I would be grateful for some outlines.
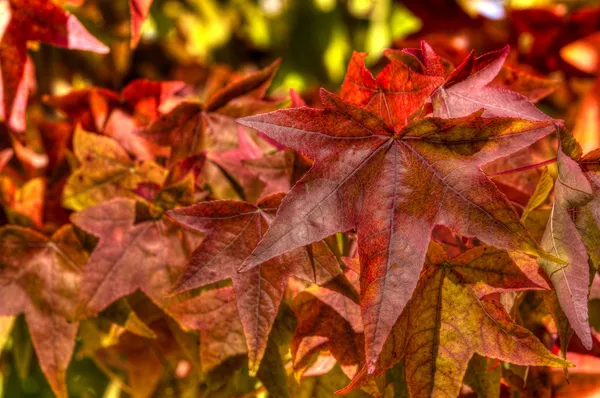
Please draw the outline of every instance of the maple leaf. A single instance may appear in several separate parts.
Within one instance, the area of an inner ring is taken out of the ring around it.
[[[64,113],[70,119],[81,124],[86,131],[105,132],[113,112],[118,109],[131,116],[132,124],[136,127],[143,127],[156,119],[159,115],[159,108],[163,105],[185,86],[185,82],[177,81],[153,81],[145,79],[135,79],[123,88],[120,94],[114,91],[100,87],[93,87],[77,90],[73,90],[63,95],[51,96],[47,95],[43,97],[44,102]]]
[[[2,286],[0,290],[0,315],[17,315],[24,312],[35,351],[43,372],[50,384],[54,393],[60,398],[67,397],[66,370],[74,351],[78,322],[69,322],[68,317],[76,304],[74,299],[77,295],[80,273],[86,262],[87,256],[73,230],[72,226],[68,225],[58,230],[50,239],[32,230],[15,226],[0,226],[0,279]]]
[[[532,102],[536,102],[551,94],[560,86],[560,82],[540,77],[526,73],[520,69],[514,68],[521,65],[508,66],[503,64],[494,79],[489,83],[489,87],[493,87],[515,91],[525,96]],[[431,46],[425,41],[421,41],[421,48],[405,48],[401,50],[391,49],[384,50],[384,55],[390,60],[402,61],[416,71],[421,71],[426,75],[443,77],[445,79],[452,75],[453,67],[450,61],[437,55]],[[463,54],[472,59],[472,64],[462,70],[461,78],[465,78],[468,73],[474,73],[485,64],[476,62],[472,54]],[[451,38],[443,42],[442,51],[452,47]],[[445,84],[452,84],[451,80]]]
[[[580,165],[582,166],[594,192],[594,198],[583,207],[579,211],[575,220],[580,234],[586,247],[592,265],[597,271],[600,267],[600,148],[583,156],[579,161]]]
[[[86,209],[71,216],[73,224],[100,239],[91,255],[81,278],[80,303],[77,316],[94,315],[101,311],[118,299],[130,294],[139,289],[145,294],[159,307],[168,312],[169,306],[178,301],[178,297],[165,297],[171,285],[179,278],[190,252],[200,241],[198,234],[182,229],[170,219],[157,217],[144,221],[136,211],[136,201],[126,198],[116,198]]]
[[[206,233],[206,237],[189,259],[189,264],[172,290],[177,293],[231,278],[236,296],[238,310],[246,339],[251,373],[256,373],[266,347],[267,339],[271,330],[290,275],[322,285],[338,282],[344,283],[345,278],[333,254],[323,241],[274,258],[267,264],[259,265],[249,272],[238,273],[237,270],[252,251],[267,229],[279,206],[283,195],[279,194],[262,199],[257,206],[246,202],[225,200],[204,202],[184,208],[168,211],[167,214],[183,225]]]
[[[88,33],[81,23],[72,15],[51,1],[43,0],[1,0],[0,5],[0,31],[2,35],[0,46],[0,66],[2,78],[0,80],[0,92],[2,96],[0,102],[0,115],[12,129],[22,132],[25,128],[25,110],[30,82],[33,78],[31,71],[33,66],[27,55],[27,41],[39,41],[60,47],[78,50],[91,51],[103,54],[110,52],[108,48]]]
[[[488,117],[494,116],[499,117],[515,117],[532,120],[549,120],[550,118],[539,110],[523,95],[503,89],[497,88],[490,84],[499,73],[510,49],[507,45],[504,49],[488,53],[476,58],[474,51],[446,78],[446,82],[432,95],[433,111],[433,116],[450,118],[465,116],[482,108],[485,109],[484,115]]]
[[[129,83],[121,92],[121,98],[131,110],[137,126],[144,126],[153,121],[159,116],[159,109],[171,99],[174,95],[185,87],[185,83],[181,81],[152,81],[145,79],[136,79]]]
[[[92,87],[78,90],[73,90],[66,94],[55,96],[44,96],[43,99],[45,103],[59,110],[63,113],[70,119],[80,124],[84,130],[95,132],[102,132],[110,114],[113,109],[118,106],[120,99],[119,95],[115,92],[106,88],[96,87]]]
[[[474,236],[497,247],[539,256],[549,257],[527,232],[511,205],[479,168],[483,164],[526,147],[549,133],[550,123],[507,118],[481,118],[481,112],[459,119],[426,118],[413,122],[398,133],[389,130],[383,121],[370,112],[343,101],[338,97],[323,90],[322,99],[325,109],[296,108],[240,119],[240,123],[263,132],[272,138],[314,159],[315,165],[292,189],[284,200],[275,220],[242,269],[246,270],[297,247],[319,240],[334,233],[357,228],[359,252],[361,260],[361,297],[368,363],[372,366],[391,329],[410,297],[417,282],[433,227],[437,224],[449,225],[463,236]]]
[[[243,165],[257,176],[261,180],[264,185],[261,194],[261,198],[278,192],[288,192],[295,183],[310,169],[312,162],[301,154],[291,149],[286,149],[269,154],[257,159],[247,159],[242,161]]]
[[[255,203],[263,189],[263,184],[253,172],[245,167],[243,161],[262,158],[262,152],[256,143],[252,140],[240,125],[238,128],[238,147],[224,152],[209,152],[206,158],[215,163],[233,178],[239,187],[241,199]]]
[[[364,350],[364,338],[360,307],[350,299],[338,293],[315,286],[307,289],[297,295],[294,299],[292,306],[298,322],[290,347],[295,370],[297,371],[307,367],[315,352],[328,350],[340,365],[343,371],[349,378],[353,378],[365,363]],[[350,270],[348,274],[349,280],[358,281],[358,275]]]
[[[419,109],[423,103],[439,85],[443,83],[443,79],[438,76],[421,75],[412,71],[401,62],[393,60],[374,78],[370,71],[364,66],[364,60],[367,54],[354,52],[350,61],[347,73],[341,91],[341,97],[348,101],[364,107],[376,113],[395,129],[399,129],[406,125],[411,114]]]
[[[277,104],[260,101],[264,96],[278,68],[280,61],[276,61],[266,68],[235,80],[211,95],[203,104],[195,102],[184,101],[169,112],[158,119],[146,128],[137,133],[161,146],[170,146],[172,151],[170,161],[173,163],[200,152],[204,149],[210,149],[221,152],[234,147],[237,140],[237,126],[232,118],[254,114],[263,110],[269,110],[276,109]],[[236,102],[243,101],[239,107],[232,105]]]
[[[587,302],[589,279],[588,257],[585,246],[570,215],[568,210],[573,207],[582,206],[593,199],[593,192],[590,184],[577,163],[559,150],[558,157],[558,164],[559,172],[555,187],[555,200],[542,242],[543,247],[551,253],[568,262],[565,266],[546,260],[539,260],[540,264],[546,271],[550,277],[556,290],[559,301],[571,325],[586,347],[591,348],[591,337],[589,333]]]
[[[593,172],[584,172],[577,160],[581,157],[581,148],[569,132],[560,131],[560,145],[557,157],[558,173],[554,191],[555,198],[542,241],[542,245],[547,251],[564,260],[567,264],[559,264],[546,259],[538,259],[539,263],[550,277],[555,288],[559,303],[571,326],[586,348],[591,349],[592,341],[589,329],[588,314],[588,295],[590,282],[589,267],[588,262],[589,258],[586,248],[586,244],[577,225],[577,218],[582,219],[572,212],[576,209],[590,205],[586,210],[591,211],[591,221],[583,234],[589,239],[595,224],[599,225],[593,214],[599,198],[594,194],[594,189],[591,182],[594,178]],[[581,162],[592,166],[594,161],[589,157]],[[583,216],[587,216],[584,209]],[[584,221],[584,225],[589,223]]]
[[[559,81],[549,79],[526,73],[521,70],[511,66],[503,65],[499,72],[488,86],[514,91],[523,95],[530,101],[535,103],[555,92],[561,84]]]
[[[469,361],[474,354],[482,355],[525,366],[553,366],[557,367],[572,366],[570,363],[555,356],[528,330],[514,323],[500,303],[483,296],[493,291],[504,291],[511,290],[515,281],[523,288],[537,288],[534,283],[527,283],[525,275],[515,263],[505,261],[488,261],[485,257],[491,248],[477,247],[451,260],[440,246],[432,242],[419,283],[406,309],[394,327],[391,335],[384,347],[374,373],[368,374],[366,365],[348,387],[338,392],[348,392],[360,386],[404,359],[405,372],[410,397],[458,396]],[[476,286],[487,286],[482,291]]]
[[[81,165],[69,178],[64,188],[62,202],[65,207],[75,210],[81,210],[114,197],[134,197],[132,190],[141,182],[151,182],[162,185],[167,173],[158,165],[150,161],[134,162],[123,148],[113,139],[95,134],[86,132],[79,127],[74,133],[73,144],[75,154]]]
[[[41,229],[43,224],[43,205],[46,188],[46,181],[41,178],[35,178],[28,181],[19,188],[9,177],[0,177],[0,205],[2,205],[10,223],[28,227]]]
[[[150,8],[152,4],[153,0],[130,0],[131,26],[131,35],[130,46],[133,50],[137,46],[141,37],[140,35],[143,22],[145,21],[149,14]]]
[[[242,325],[239,318],[235,299],[236,295],[232,287],[225,287],[204,292],[194,298],[172,306],[170,310],[188,328],[200,331],[200,360],[202,371],[207,373],[219,365],[227,358],[248,353]]]

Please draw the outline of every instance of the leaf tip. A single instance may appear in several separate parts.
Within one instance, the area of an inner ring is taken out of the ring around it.
[[[376,360],[370,360],[367,367],[367,373],[368,375],[372,375],[375,373],[376,369]]]

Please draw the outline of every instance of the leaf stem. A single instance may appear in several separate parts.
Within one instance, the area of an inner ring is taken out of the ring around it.
[[[542,166],[543,166],[554,163],[557,161],[557,157],[550,159],[539,163],[521,167],[492,174],[489,174],[488,177],[493,177],[508,174],[510,174],[526,170],[538,168]]]

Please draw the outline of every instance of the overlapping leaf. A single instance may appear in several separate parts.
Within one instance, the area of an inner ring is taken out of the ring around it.
[[[555,199],[542,241],[542,245],[547,251],[564,260],[568,264],[558,264],[552,261],[540,259],[540,263],[551,279],[557,293],[559,302],[573,329],[587,348],[591,348],[591,337],[589,331],[588,313],[587,306],[588,302],[589,274],[588,257],[584,243],[578,232],[569,210],[584,205],[593,199],[592,187],[577,162],[565,154],[563,150],[559,148],[558,159],[558,167],[559,171],[554,191]]]
[[[260,201],[257,206],[246,202],[232,201],[213,201],[200,203],[186,208],[169,211],[169,215],[182,224],[208,234],[201,245],[194,251],[182,276],[174,287],[174,292],[181,292],[231,278],[236,296],[238,311],[246,338],[251,372],[257,371],[288,280],[291,275],[323,285],[327,284],[344,283],[345,279],[335,258],[325,243],[321,242],[275,257],[265,264],[260,264],[249,272],[237,273],[238,269],[256,246],[270,224],[282,198],[282,194],[269,196]]]
[[[30,229],[13,226],[4,226],[0,228],[0,279],[2,287],[0,291],[0,315],[16,315],[24,313],[40,365],[56,396],[63,398],[67,396],[66,379],[66,371],[74,350],[78,324],[69,320],[70,315],[77,304],[76,300],[78,293],[80,274],[87,260],[87,255],[71,226],[67,225],[56,232],[50,239]]]
[[[95,315],[120,298],[130,294],[139,289],[151,299],[159,307],[168,312],[168,307],[177,302],[177,297],[166,297],[170,287],[180,276],[190,252],[200,241],[200,236],[192,231],[182,229],[169,218],[151,218],[146,215],[145,219],[136,213],[136,201],[126,198],[115,198],[72,215],[72,222],[81,229],[99,238],[98,242],[82,275],[78,312],[77,316]]]
[[[79,128],[75,132],[73,142],[75,154],[80,163],[80,167],[71,174],[64,188],[62,202],[65,207],[75,210],[81,210],[115,197],[134,197],[133,191],[140,182],[149,182],[162,185],[166,177],[167,171],[152,161],[134,162],[127,152],[113,139],[87,132]]]
[[[345,393],[358,387],[403,359],[410,397],[457,396],[470,359],[475,354],[486,356],[521,365],[568,367],[569,363],[551,354],[541,342],[529,331],[513,322],[500,303],[482,295],[490,292],[512,290],[514,281],[523,282],[522,288],[537,288],[534,283],[527,284],[525,275],[516,264],[508,261],[505,254],[486,247],[478,247],[450,261],[441,247],[432,243],[417,287],[406,309],[396,324],[381,354],[377,367],[371,375],[365,366],[348,387],[341,391]],[[498,254],[505,256],[504,260],[495,258]],[[482,291],[476,286],[487,286]]]
[[[446,78],[446,82],[435,92],[432,98],[434,116],[451,118],[465,116],[479,109],[485,109],[484,115],[488,117],[494,116],[499,117],[516,117],[531,120],[549,120],[550,118],[539,110],[524,96],[518,93],[494,87],[490,84],[500,71],[509,51],[508,46],[501,50],[489,53],[476,58],[474,51]]]
[[[149,14],[151,5],[153,0],[130,0],[130,4],[131,24],[130,28],[131,34],[130,47],[134,48],[138,45],[140,38],[141,30],[143,22],[145,21]]]
[[[399,129],[406,125],[410,116],[422,106],[424,102],[437,87],[444,82],[442,77],[434,75],[422,75],[414,72],[401,62],[393,60],[374,78],[370,71],[364,66],[364,60],[367,54],[354,52],[351,59],[341,92],[342,98],[377,113],[381,117],[391,126],[395,129]]]
[[[109,51],[107,47],[92,36],[87,31],[75,17],[53,2],[44,0],[1,0],[0,5],[0,29],[2,33],[0,59],[1,76],[0,85],[1,98],[0,105],[0,115],[12,129],[22,132],[25,128],[25,111],[29,88],[33,79],[33,65],[27,55],[27,41],[39,41],[61,47],[72,49],[105,53]]]
[[[176,162],[209,148],[219,152],[234,148],[237,141],[237,127],[232,117],[239,117],[264,111],[276,109],[278,104],[262,101],[279,65],[278,60],[266,68],[235,80],[211,95],[203,104],[196,102],[184,101],[169,112],[161,117],[138,134],[160,145],[171,147],[171,163]]]

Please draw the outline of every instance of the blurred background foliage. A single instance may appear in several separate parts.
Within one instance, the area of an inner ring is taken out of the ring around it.
[[[278,56],[284,59],[273,87],[286,91],[289,87],[299,91],[317,85],[334,86],[342,82],[348,60],[353,50],[369,52],[368,64],[374,65],[381,57],[383,49],[394,46],[411,35],[422,32],[448,29],[449,35],[458,33],[453,28],[462,21],[451,21],[457,15],[443,15],[442,11],[455,1],[333,0],[155,0],[143,29],[141,46],[132,54],[129,48],[129,12],[127,1],[101,0],[73,0],[65,6],[76,15],[93,34],[111,46],[111,57],[89,54],[79,55],[90,59],[69,71],[84,71],[81,75],[67,76],[67,71],[60,70],[44,71],[50,75],[44,81],[55,86],[45,88],[54,95],[69,89],[70,85],[85,86],[91,83],[118,89],[134,77],[182,79],[192,83],[202,78],[201,70],[211,64],[222,63],[237,69],[246,66],[265,66]],[[510,23],[506,18],[508,11],[538,7],[558,6],[572,9],[596,5],[599,0],[456,0],[463,10],[475,23],[483,17],[495,21],[496,29],[507,39],[511,32]],[[55,57],[74,57],[69,52],[47,47],[40,55],[47,64],[57,65]],[[419,13],[424,10],[436,16],[437,21],[423,21]],[[439,22],[431,26],[424,26],[424,22]]]
[[[512,61],[535,73],[570,83],[541,105],[548,111],[566,119],[575,115],[576,109],[570,105],[591,91],[600,57],[600,45],[596,49],[588,43],[557,54],[551,52],[599,30],[600,21],[584,32],[574,32],[564,17],[584,8],[598,7],[600,0],[290,0],[154,0],[149,17],[142,28],[142,39],[138,48],[132,51],[129,46],[129,3],[125,0],[62,0],[61,4],[75,15],[92,34],[111,47],[111,53],[106,56],[30,43],[30,53],[36,65],[37,86],[30,100],[29,118],[51,111],[41,99],[44,95],[64,95],[74,89],[100,86],[119,91],[132,79],[183,80],[188,84],[187,95],[196,95],[211,72],[217,67],[229,70],[256,70],[281,57],[282,63],[272,87],[273,96],[286,96],[290,87],[302,93],[309,103],[316,101],[318,86],[337,91],[353,50],[369,52],[367,63],[374,69],[380,68],[383,48],[415,47],[423,37],[435,47],[436,40],[451,40],[458,52],[495,50],[509,42],[515,52]],[[53,397],[37,363],[22,315],[16,319],[10,335],[1,334],[10,327],[0,326],[0,348],[4,346],[0,386],[0,397]],[[68,381],[70,394],[75,397],[119,397],[125,387],[106,369],[88,357],[76,354],[69,369]],[[565,26],[551,20],[535,21],[516,17],[518,11],[537,9],[550,10]],[[168,384],[158,390],[158,397],[179,396]],[[76,352],[86,352],[80,339]],[[539,27],[549,23],[551,34]],[[233,394],[235,385],[227,390]]]

